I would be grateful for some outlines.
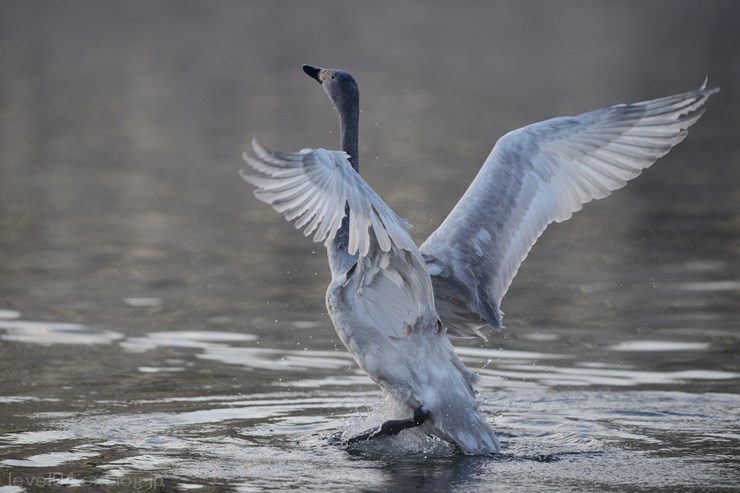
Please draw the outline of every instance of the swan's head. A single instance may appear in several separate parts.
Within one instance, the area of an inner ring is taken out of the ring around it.
[[[356,82],[352,75],[342,70],[336,69],[324,69],[315,67],[308,65],[303,65],[304,72],[321,84],[323,89],[332,101],[340,113],[344,111],[351,111],[358,107],[359,103],[359,90]]]

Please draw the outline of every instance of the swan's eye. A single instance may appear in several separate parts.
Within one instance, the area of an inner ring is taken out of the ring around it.
[[[331,76],[331,79],[335,79],[335,75],[333,73]]]

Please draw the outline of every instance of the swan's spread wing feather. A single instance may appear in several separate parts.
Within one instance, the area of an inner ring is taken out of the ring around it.
[[[371,355],[364,354],[367,347],[376,347],[370,340],[357,344],[357,339],[403,337],[414,331],[443,329],[437,320],[431,281],[421,254],[408,233],[409,224],[394,213],[351,166],[344,152],[319,149],[305,149],[297,153],[269,152],[253,141],[256,157],[245,154],[243,159],[262,176],[241,172],[241,176],[256,187],[255,196],[281,213],[307,236],[313,234],[313,241],[324,241],[327,246],[331,243],[348,210],[349,235],[348,250],[350,254],[359,253],[353,269],[335,272],[327,295],[331,317],[351,317],[335,324],[358,360],[370,365]]]
[[[348,250],[350,254],[367,255],[371,245],[371,231],[381,250],[387,253],[393,245],[402,250],[417,251],[416,247],[408,232],[410,225],[394,213],[351,166],[345,152],[320,149],[305,149],[297,153],[268,152],[254,140],[253,145],[256,158],[245,153],[243,157],[247,164],[263,176],[255,176],[242,171],[241,176],[256,187],[255,194],[257,198],[271,206],[289,221],[295,221],[296,228],[302,228],[305,236],[313,234],[313,241],[330,244],[341,225],[348,205],[350,230]]]
[[[637,176],[687,136],[687,129],[701,117],[706,99],[719,89],[706,89],[704,85],[700,90],[635,104],[614,106],[573,117],[555,118],[510,132],[498,141],[471,185],[443,223],[426,241],[421,248],[434,284],[439,312],[452,334],[481,336],[477,328],[487,323],[497,328],[501,327],[500,303],[520,265],[537,239],[550,222],[567,220],[587,202],[605,197]]]

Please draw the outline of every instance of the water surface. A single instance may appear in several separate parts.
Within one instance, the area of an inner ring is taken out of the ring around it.
[[[499,2],[453,7],[437,1],[359,5],[328,2],[79,2],[6,2],[0,4],[0,370],[0,492],[93,486],[111,491],[158,488],[183,491],[337,490],[355,491],[735,491],[740,481],[740,335],[740,158],[739,47],[737,2]],[[615,196],[590,205],[565,224],[551,226],[532,251],[503,302],[507,329],[483,342],[460,342],[460,357],[480,374],[481,408],[501,438],[503,454],[496,458],[466,457],[448,445],[410,431],[391,439],[350,447],[336,445],[335,434],[360,432],[395,413],[337,340],[323,306],[328,274],[324,252],[251,196],[250,188],[238,179],[239,156],[252,136],[277,148],[335,147],[338,135],[332,105],[299,68],[304,63],[347,68],[358,78],[362,93],[361,170],[383,198],[414,225],[413,236],[420,242],[439,224],[467,186],[499,135],[533,121],[697,88],[706,74],[721,90],[684,143]]]

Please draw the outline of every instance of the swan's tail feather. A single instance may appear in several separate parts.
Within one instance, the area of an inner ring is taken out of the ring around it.
[[[475,455],[484,455],[500,453],[500,446],[493,430],[487,422],[484,416],[476,409],[462,409],[458,406],[450,406],[448,411],[439,412],[431,414],[432,432],[441,438],[457,444],[466,454]]]

